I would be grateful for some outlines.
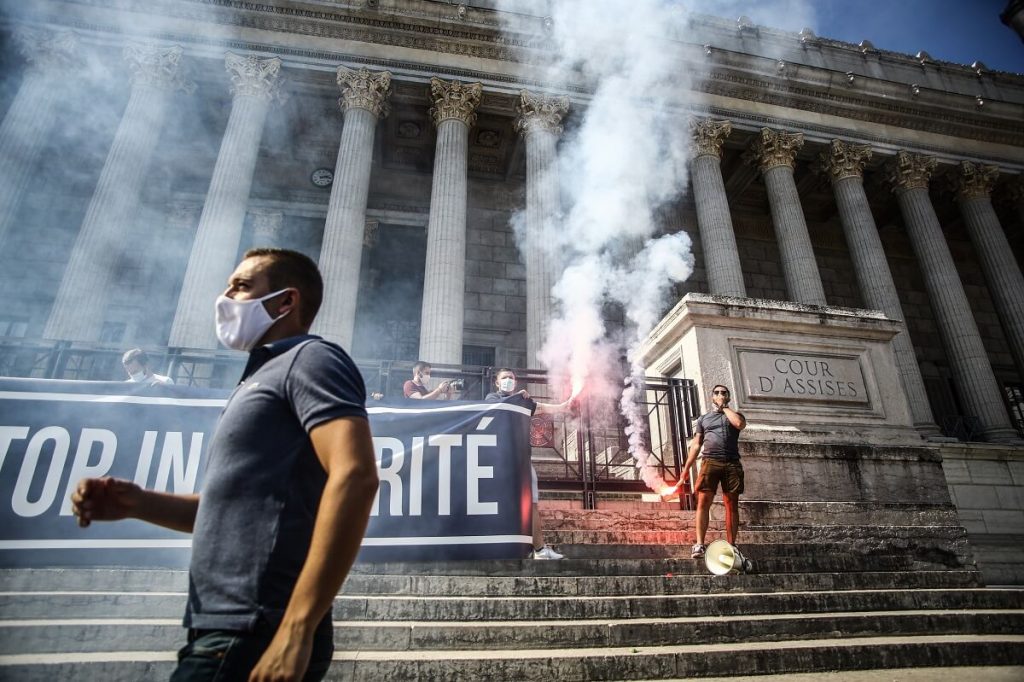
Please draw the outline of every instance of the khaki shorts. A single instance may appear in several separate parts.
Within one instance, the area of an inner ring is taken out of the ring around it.
[[[741,494],[744,490],[744,472],[740,461],[728,461],[703,458],[700,467],[695,490],[716,493],[720,482],[723,492],[734,494]]]

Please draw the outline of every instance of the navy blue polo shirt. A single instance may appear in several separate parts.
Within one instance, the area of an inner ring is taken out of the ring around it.
[[[262,623],[278,626],[309,549],[316,514],[327,476],[313,449],[309,433],[316,425],[341,417],[366,417],[364,383],[359,371],[343,349],[314,335],[287,338],[252,350],[241,380],[228,400],[209,443],[206,471],[194,528],[188,604],[183,622],[187,628],[253,631]]]
[[[710,459],[736,461],[740,459],[738,444],[740,430],[734,427],[723,412],[709,411],[697,419],[694,432],[703,434],[702,451],[702,457]]]

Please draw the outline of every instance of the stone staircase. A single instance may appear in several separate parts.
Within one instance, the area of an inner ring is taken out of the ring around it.
[[[581,510],[554,504],[542,511],[549,540],[571,558],[560,562],[509,561],[358,564],[334,605],[337,652],[329,680],[536,680],[661,679],[851,670],[954,666],[1024,666],[1024,590],[983,587],[962,531],[947,507],[744,502],[740,546],[756,563],[755,574],[714,577],[688,555],[693,539],[693,512],[643,507]],[[184,636],[180,624],[188,578],[181,570],[86,569],[23,569],[0,571],[0,680],[166,680]]]

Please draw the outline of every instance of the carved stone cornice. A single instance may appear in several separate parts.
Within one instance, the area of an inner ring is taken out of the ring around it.
[[[830,148],[820,154],[819,163],[821,170],[828,174],[833,182],[852,177],[862,178],[864,169],[873,154],[870,145],[863,145],[845,142],[841,140],[835,139],[831,141]]]
[[[903,151],[899,151],[896,157],[888,167],[886,175],[893,188],[894,192],[899,193],[914,189],[927,189],[932,174],[937,166],[938,162],[936,158]]]
[[[340,65],[337,69],[337,83],[342,95],[338,102],[343,112],[353,108],[365,109],[379,119],[387,116],[390,109],[389,99],[391,92],[391,73],[387,71],[377,72],[372,72],[366,69],[353,70]]]
[[[124,48],[123,56],[131,72],[131,81],[133,86],[142,85],[169,90],[184,90],[190,92],[195,89],[195,85],[186,81],[182,73],[181,58],[184,52],[182,47],[175,45],[170,47],[157,45],[129,44]]]
[[[55,32],[21,26],[14,31],[13,38],[18,50],[29,64],[31,69],[46,73],[54,73],[69,69],[81,61],[80,44],[77,34],[72,31],[63,31]]]
[[[281,61],[278,57],[266,58],[258,57],[254,55],[239,55],[228,51],[225,56],[225,67],[231,79],[231,92],[234,97],[248,96],[268,100],[280,98],[280,77]]]
[[[990,197],[999,175],[999,167],[992,165],[981,165],[968,161],[961,161],[955,183],[958,200],[966,200]]]
[[[549,132],[559,135],[563,132],[562,120],[568,111],[569,101],[567,96],[553,97],[546,97],[539,95],[534,95],[523,89],[516,107],[518,115],[514,125],[516,131],[524,136],[535,131]]]
[[[785,166],[790,168],[794,167],[797,152],[801,149],[804,143],[803,133],[788,133],[767,128],[763,128],[754,142],[752,150],[760,171],[765,172],[773,168]]]
[[[443,121],[450,119],[456,119],[471,127],[476,123],[476,109],[480,102],[482,94],[482,83],[464,84],[458,81],[447,82],[435,77],[430,81],[430,94],[433,104],[430,110],[430,115],[436,127]]]
[[[720,159],[722,146],[726,138],[731,134],[732,126],[728,120],[718,120],[690,118],[689,125],[692,138],[695,157],[704,156],[713,156]]]

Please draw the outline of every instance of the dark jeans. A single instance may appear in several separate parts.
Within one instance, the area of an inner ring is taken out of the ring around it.
[[[189,630],[188,643],[178,651],[178,666],[170,677],[171,682],[244,682],[272,639],[274,632],[270,627],[254,632],[245,632],[218,630]],[[333,644],[321,627],[315,636],[311,660],[303,682],[318,682],[325,677],[330,665],[333,651]]]

